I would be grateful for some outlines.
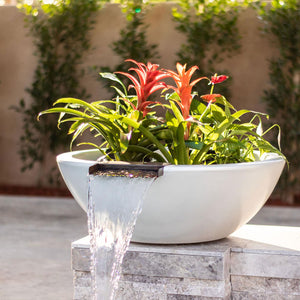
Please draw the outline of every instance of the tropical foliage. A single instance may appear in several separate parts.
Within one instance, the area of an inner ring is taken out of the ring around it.
[[[214,92],[215,86],[226,80],[228,76],[216,74],[210,78],[206,77],[191,79],[197,68],[197,65],[186,70],[186,65],[176,64],[177,72],[161,69],[155,64],[145,64],[129,60],[137,66],[129,70],[136,72],[137,77],[125,72],[105,73],[100,75],[115,82],[114,88],[118,95],[115,99],[98,101],[90,103],[75,98],[63,98],[56,101],[55,106],[39,114],[59,113],[58,125],[70,122],[69,134],[73,135],[72,143],[80,135],[87,130],[92,131],[96,138],[100,138],[98,143],[86,143],[99,149],[107,160],[141,161],[145,162],[152,161],[167,162],[173,164],[217,164],[255,161],[257,159],[256,150],[262,155],[266,152],[275,152],[282,156],[280,151],[263,138],[266,133],[278,125],[274,125],[264,132],[262,128],[262,118],[266,115],[245,110],[236,111],[232,105],[220,94]],[[198,94],[192,90],[200,81],[206,81],[209,86],[209,93]],[[155,110],[155,106],[162,106],[166,109],[164,117],[159,116]],[[132,83],[127,88],[116,74],[130,79]],[[241,117],[251,116],[249,121],[241,122]],[[159,100],[162,96],[167,100],[167,104],[162,104]],[[175,84],[167,84],[163,79],[173,80]],[[134,95],[128,95],[128,89],[134,89]],[[107,104],[113,104],[114,108],[109,108]]]

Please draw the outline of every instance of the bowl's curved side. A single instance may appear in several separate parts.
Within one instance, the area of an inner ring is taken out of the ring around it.
[[[241,164],[237,166],[222,166],[218,168],[204,168],[199,167],[197,171],[185,169],[180,172],[168,172],[168,166],[164,172],[164,176],[157,178],[145,198],[142,211],[137,221],[132,240],[137,242],[158,243],[192,243],[215,240],[226,237],[251,219],[262,207],[272,192],[279,178],[285,163],[283,159],[261,164]]]
[[[88,175],[89,167],[95,164],[96,159],[100,156],[100,151],[92,149],[94,150],[88,150],[69,152],[58,155],[56,159],[59,169],[64,180],[69,190],[74,198],[84,211],[87,211],[88,195]]]
[[[283,159],[270,156],[266,161],[261,162],[208,166],[165,166],[164,175],[156,179],[149,189],[144,201],[142,213],[138,218],[132,239],[136,242],[151,243],[193,243],[214,240],[226,237],[253,217],[264,204],[272,192],[279,178],[285,163]],[[101,154],[96,150],[87,150],[85,151],[76,151],[62,154],[57,157],[57,163],[68,188],[80,206],[86,211],[88,196],[88,168],[95,163],[96,158]]]

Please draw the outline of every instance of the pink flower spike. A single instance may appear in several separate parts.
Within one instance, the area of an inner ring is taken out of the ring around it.
[[[217,98],[219,98],[223,96],[220,94],[208,94],[206,95],[202,95],[201,97],[204,101],[213,103],[216,102]]]
[[[166,71],[169,73],[170,77],[172,77],[175,82],[176,86],[168,85],[168,88],[170,88],[174,90],[178,95],[180,99],[181,104],[180,106],[182,113],[183,118],[186,119],[189,117],[190,109],[191,104],[193,96],[192,95],[192,89],[194,85],[198,82],[203,79],[209,79],[206,77],[202,77],[198,78],[191,82],[191,78],[198,68],[197,66],[193,66],[189,69],[186,72],[186,64],[184,65],[179,64],[181,63],[176,63],[177,73],[173,71],[169,70]]]
[[[168,73],[158,69],[159,65],[148,62],[147,65],[134,61],[136,60],[128,59],[127,62],[131,62],[137,65],[138,68],[130,68],[129,71],[134,71],[138,77],[138,79],[132,75],[128,73],[122,72],[114,72],[125,76],[131,80],[133,84],[129,85],[128,89],[134,88],[136,92],[137,98],[137,104],[136,109],[143,112],[144,117],[148,111],[147,106],[151,104],[147,100],[150,95],[159,90],[163,89],[167,87],[165,83],[160,80],[171,76]]]
[[[224,81],[229,78],[229,76],[223,75],[219,75],[219,77],[216,73],[215,75],[211,77],[211,83],[214,84],[220,83]]]

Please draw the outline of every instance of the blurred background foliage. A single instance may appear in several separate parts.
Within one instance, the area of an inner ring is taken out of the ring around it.
[[[23,116],[23,133],[20,144],[19,153],[23,164],[22,171],[33,168],[36,163],[44,164],[48,150],[54,154],[61,149],[66,149],[70,140],[65,128],[57,131],[57,119],[51,116],[46,118],[41,122],[37,122],[37,116],[39,112],[52,106],[53,102],[63,95],[82,98],[87,98],[88,94],[80,83],[80,79],[84,74],[85,70],[80,67],[84,55],[91,47],[89,32],[93,27],[95,20],[95,13],[101,6],[98,0],[72,0],[68,1],[57,1],[49,4],[42,1],[37,1],[33,4],[19,3],[18,7],[25,15],[24,20],[35,45],[35,55],[37,59],[37,64],[32,85],[25,90],[32,101],[28,104],[22,99],[14,109]],[[57,168],[53,167],[54,173],[50,172],[48,180],[53,184],[57,183]]]
[[[282,149],[289,161],[289,170],[286,168],[279,185],[282,196],[287,202],[292,203],[296,194],[300,191],[299,183],[300,177],[299,171],[300,159],[300,25],[300,0],[274,0],[270,3],[260,2],[256,6],[263,25],[262,29],[269,40],[279,51],[279,56],[270,58],[269,63],[269,78],[271,84],[269,88],[265,89],[263,100],[265,102],[267,111],[270,116],[271,121],[278,123],[281,127],[281,145]]]

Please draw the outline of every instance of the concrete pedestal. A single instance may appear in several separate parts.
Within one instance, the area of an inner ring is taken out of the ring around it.
[[[228,238],[213,242],[187,245],[155,245],[131,243],[128,251],[125,256],[122,267],[122,274],[116,300],[172,300],[243,299],[300,300],[300,227],[293,227],[250,225],[246,225]],[[88,236],[72,243],[72,264],[74,275],[74,300],[91,299],[89,260],[90,254]]]

